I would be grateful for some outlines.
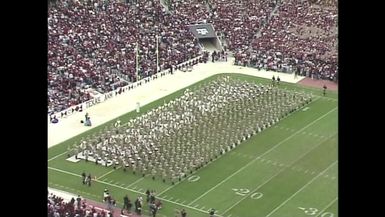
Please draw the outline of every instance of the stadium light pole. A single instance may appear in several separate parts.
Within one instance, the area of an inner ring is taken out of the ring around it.
[[[136,42],[136,46],[135,50],[136,54],[135,53],[136,57],[136,81],[140,80],[138,78],[138,64],[139,66],[138,61],[138,42]]]
[[[157,35],[156,38],[156,53],[157,57],[156,70],[156,75],[159,71],[159,35]]]

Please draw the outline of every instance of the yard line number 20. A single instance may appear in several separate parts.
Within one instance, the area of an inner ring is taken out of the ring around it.
[[[239,189],[232,188],[234,189],[232,189],[235,193],[236,194],[241,196],[245,196],[251,191],[248,189],[243,189],[245,188]],[[251,200],[252,199],[260,199],[263,195],[264,194],[260,192],[256,192],[250,195]]]

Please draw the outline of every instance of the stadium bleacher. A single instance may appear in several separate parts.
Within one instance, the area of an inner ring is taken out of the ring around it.
[[[50,5],[48,13],[48,113],[55,113],[89,100],[93,98],[90,92],[95,91],[103,94],[129,84],[139,79],[151,76],[162,70],[172,68],[181,63],[198,56],[203,53],[198,41],[188,30],[187,25],[199,23],[212,23],[226,46],[235,55],[235,64],[284,72],[296,73],[317,79],[338,80],[337,55],[337,0],[306,1],[302,0],[261,0],[236,1],[224,0],[190,0],[186,1],[174,0],[167,1],[168,7],[163,6],[158,0],[124,2],[111,0],[62,0]],[[157,65],[157,41],[159,45],[159,69]]]

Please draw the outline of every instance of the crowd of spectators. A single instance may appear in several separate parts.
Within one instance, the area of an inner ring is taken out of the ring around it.
[[[101,93],[105,93],[137,80],[136,73],[136,59],[138,55],[138,78],[149,77],[157,72],[157,64],[156,45],[159,41],[159,70],[167,69],[199,55],[201,51],[197,41],[189,31],[183,18],[176,15],[167,13],[165,8],[156,0],[142,1],[131,4],[109,0],[86,0],[82,1],[72,0],[61,0],[50,6],[48,14],[48,82],[49,112],[59,112],[71,106],[89,100],[91,97],[87,90],[91,88]],[[129,81],[121,79],[119,73],[128,75]]]
[[[337,0],[317,0],[307,1],[299,0],[277,1],[258,1],[254,0],[244,1],[210,0],[190,0],[186,1],[176,0],[169,0],[169,6],[171,11],[183,17],[191,23],[213,23],[218,35],[223,36],[229,49],[235,53],[236,64],[286,72],[296,72],[301,75],[317,78],[336,80],[337,74]],[[272,12],[276,7],[276,12]],[[256,31],[260,31],[259,36]]]
[[[337,80],[337,47],[338,43],[337,38],[337,8],[315,6],[308,1],[296,0],[287,0],[282,3],[267,25],[262,28],[259,36],[255,37],[251,44],[251,50],[237,52],[235,56],[236,60],[236,64],[250,66],[272,70],[286,72],[294,72],[301,75],[319,79],[324,79]]]
[[[337,78],[337,0],[204,0],[166,0],[167,8],[158,0],[136,1],[98,0],[59,0],[48,8],[48,104],[49,112],[57,112],[91,99],[90,88],[102,94],[126,85],[130,82],[153,75],[160,70],[169,69],[203,53],[198,42],[188,30],[188,25],[202,23],[212,23],[218,35],[223,38],[227,47],[235,56],[235,64],[288,72],[294,72],[310,77],[333,80]]]
[[[307,0],[314,5],[318,5],[322,6],[329,7],[337,8],[338,6],[338,1],[336,0]]]
[[[169,0],[169,7],[171,11],[183,17],[191,23],[212,23],[218,35],[223,36],[230,51],[235,52],[235,64],[286,72],[295,72],[302,75],[319,79],[337,80],[337,0],[287,0],[283,1],[273,0],[256,0],[240,1],[218,0]]]
[[[183,20],[188,24],[197,24],[206,23],[208,22],[210,18],[210,14],[208,9],[207,0],[168,0],[168,7],[169,11],[179,17]]]
[[[256,0],[240,1],[218,0],[168,0],[169,10],[185,20],[190,24],[211,23],[213,24],[218,35],[222,36],[228,41],[230,51],[231,50],[247,49],[256,31],[260,27],[262,23],[267,21],[268,16],[276,5],[276,0]]]
[[[269,15],[276,5],[276,0],[247,0],[249,1],[210,0],[209,2],[212,13],[212,22],[216,30],[221,35],[223,35],[226,40],[229,49],[234,52],[243,51],[248,49],[253,38],[259,28],[266,22]]]
[[[93,206],[89,206],[86,201],[79,196],[75,199],[73,197],[70,201],[66,201],[62,198],[51,193],[48,196],[48,204],[47,202],[48,210],[48,217],[112,217],[112,213],[106,210],[102,209],[97,209]]]

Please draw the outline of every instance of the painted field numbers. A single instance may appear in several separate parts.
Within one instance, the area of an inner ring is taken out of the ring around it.
[[[201,178],[199,176],[195,175],[191,176],[187,179],[189,182],[195,182],[199,180]]]
[[[246,196],[249,192],[250,194],[250,190],[248,189],[237,189],[233,188],[232,190],[236,193],[235,194],[242,196]],[[256,192],[250,195],[251,200],[252,199],[260,199],[263,195],[264,194],[260,192]]]
[[[250,192],[250,190],[248,189],[231,189],[236,192],[235,193],[239,195],[244,196]]]
[[[297,207],[302,210],[303,210],[306,215],[315,215],[317,214],[319,210],[316,208],[311,208]],[[326,212],[322,213],[323,214],[319,216],[321,217],[334,217],[334,214],[330,212]]]
[[[263,195],[264,194],[260,192],[256,192],[250,195],[252,196],[249,196],[253,199],[260,199]]]

